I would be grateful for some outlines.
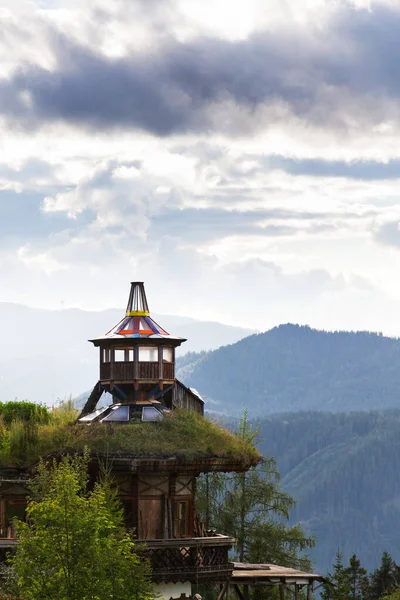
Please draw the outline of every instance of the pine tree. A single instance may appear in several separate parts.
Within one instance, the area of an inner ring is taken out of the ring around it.
[[[350,583],[351,587],[351,591],[350,596],[351,600],[364,600],[368,598],[369,592],[369,582],[368,577],[367,570],[361,567],[361,562],[354,553],[349,560],[349,567],[346,568],[346,572],[349,578]]]
[[[400,585],[399,569],[388,552],[382,554],[380,567],[373,572],[370,578],[370,600],[377,600],[384,595],[392,594]]]
[[[293,498],[279,488],[279,474],[274,459],[268,458],[259,466],[248,471],[229,475],[219,474],[210,474],[201,478],[198,486],[197,503],[201,518],[205,521],[207,527],[232,536],[237,539],[234,558],[239,561],[282,564],[293,567],[310,568],[309,560],[298,553],[314,545],[314,539],[306,536],[300,526],[289,527],[285,522],[289,516],[289,511],[295,504]],[[245,412],[236,434],[242,439],[255,446],[259,433],[257,428],[253,429]]]
[[[328,582],[323,584],[321,592],[321,596],[322,600],[350,600],[352,597],[352,590],[351,579],[349,575],[348,569],[345,568],[343,564],[343,555],[338,551],[336,555],[336,559],[333,565],[333,572],[328,574],[326,578]]]

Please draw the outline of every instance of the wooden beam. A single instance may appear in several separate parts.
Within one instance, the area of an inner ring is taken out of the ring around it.
[[[103,392],[103,389],[99,380],[93,388],[93,389],[79,416],[79,418],[84,416],[92,412],[96,409],[97,404]]]
[[[237,584],[233,584],[233,586],[232,586],[239,600],[245,600],[244,596],[241,591],[238,585]]]
[[[216,600],[222,600],[223,597],[226,593],[228,588],[229,582],[227,582],[221,586],[220,587],[220,591],[218,595]]]

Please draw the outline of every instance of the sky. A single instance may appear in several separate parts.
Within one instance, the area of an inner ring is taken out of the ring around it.
[[[73,307],[96,310],[125,305],[131,280],[144,280],[151,308],[158,313],[176,314],[264,330],[280,323],[295,322],[325,329],[373,330],[400,336],[400,0],[105,0],[0,0],[0,301],[54,309]]]

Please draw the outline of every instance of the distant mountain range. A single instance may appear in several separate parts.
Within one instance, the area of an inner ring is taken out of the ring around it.
[[[0,346],[0,402],[16,398],[52,404],[71,395],[76,396],[84,390],[91,389],[98,378],[98,352],[87,340],[105,333],[123,317],[124,309],[112,309],[104,311],[85,311],[76,309],[54,310],[35,309],[12,303],[0,303],[0,327],[2,342]],[[251,330],[228,326],[220,323],[198,321],[190,318],[165,315],[151,315],[169,332],[188,339],[178,352],[196,351],[213,349],[225,344],[230,344],[252,333]]]
[[[314,410],[341,411],[378,409],[400,407],[400,340],[366,332],[327,332],[314,330],[309,327],[288,324],[277,327],[266,332],[249,336],[233,344],[210,352],[196,353],[183,357],[179,362],[178,377],[186,384],[197,389],[207,402],[208,410],[239,416],[245,406],[249,408],[251,416],[264,416],[273,413]]]

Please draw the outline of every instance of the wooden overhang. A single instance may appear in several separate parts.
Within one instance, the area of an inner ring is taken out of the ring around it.
[[[145,457],[131,456],[127,453],[123,455],[111,452],[106,455],[98,454],[92,455],[95,460],[101,459],[112,464],[112,467],[115,472],[121,471],[127,473],[165,473],[169,472],[178,473],[196,476],[201,473],[212,472],[243,472],[255,465],[239,460],[236,461],[231,458],[219,458],[213,457],[209,458],[195,457],[191,456],[185,457],[180,456],[162,457]]]
[[[280,584],[287,585],[306,586],[311,585],[315,582],[326,582],[325,578],[318,574],[305,572],[291,568],[268,563],[264,564],[233,563],[233,569],[230,583],[233,585],[273,585]]]

